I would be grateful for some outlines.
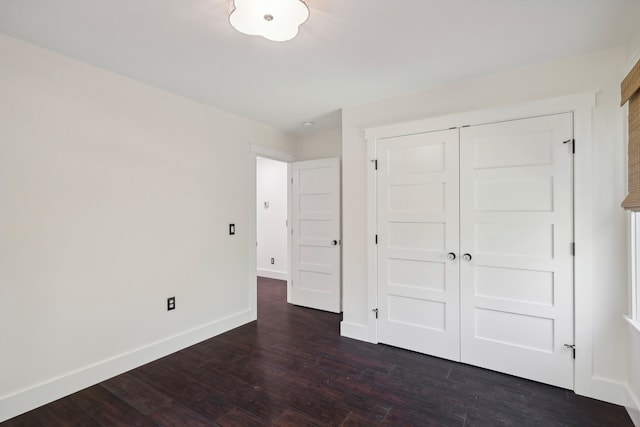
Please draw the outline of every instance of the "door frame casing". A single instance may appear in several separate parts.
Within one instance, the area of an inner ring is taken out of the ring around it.
[[[367,147],[367,207],[367,294],[368,300],[367,341],[377,344],[377,324],[374,309],[378,307],[377,294],[377,247],[375,241],[377,218],[376,174],[372,163],[376,158],[377,140],[394,136],[416,134],[466,126],[521,119],[554,114],[572,112],[574,117],[574,138],[578,142],[574,158],[574,212],[581,212],[574,216],[574,237],[576,248],[574,263],[574,343],[577,349],[574,367],[574,391],[579,394],[607,401],[625,404],[628,400],[628,395],[620,385],[595,377],[592,372],[593,354],[591,307],[594,283],[590,273],[593,260],[592,241],[593,220],[592,215],[592,178],[590,169],[592,162],[592,111],[596,104],[596,91],[492,108],[370,128],[364,130]]]

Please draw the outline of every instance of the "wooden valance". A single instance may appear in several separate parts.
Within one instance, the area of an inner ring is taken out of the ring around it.
[[[625,78],[621,84],[621,106],[628,102],[629,104],[628,124],[629,134],[628,157],[628,194],[622,203],[622,207],[627,210],[636,211],[640,211],[640,61],[638,61],[630,72]]]

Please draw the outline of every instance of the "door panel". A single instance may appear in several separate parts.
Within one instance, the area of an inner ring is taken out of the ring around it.
[[[298,305],[335,312],[341,312],[340,254],[340,162],[337,158],[292,163],[292,270],[291,303]]]
[[[556,115],[378,140],[376,146],[378,161],[377,187],[378,273],[378,338],[380,342],[483,367],[566,388],[573,389],[573,353],[563,345],[573,343],[573,220],[572,157],[568,141],[572,139],[572,113]],[[448,251],[458,255],[452,262],[446,258]],[[470,260],[461,259],[462,254],[469,254]]]
[[[565,348],[563,344],[573,344],[573,261],[570,244],[573,240],[572,187],[572,157],[569,144],[563,143],[572,138],[572,115],[570,113],[463,128],[460,132],[461,252],[471,254],[472,260],[460,262],[461,286],[461,358],[463,362],[566,388],[573,389],[573,352]]]
[[[378,168],[377,196],[378,200],[378,338],[380,342],[459,361],[459,304],[458,261],[447,260],[447,252],[457,253],[459,212],[458,197],[458,130],[438,132],[392,138],[380,141],[377,146]]]

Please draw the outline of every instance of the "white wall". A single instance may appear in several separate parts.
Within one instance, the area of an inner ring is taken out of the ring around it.
[[[628,410],[636,426],[640,427],[640,331],[640,319],[636,319],[636,322],[628,322],[628,338],[629,342],[628,353],[628,383],[631,400]],[[627,65],[625,69],[625,76],[640,59],[640,30],[638,30],[635,36],[630,42],[627,47]],[[640,307],[637,307],[637,315],[640,316]],[[637,221],[636,228],[640,225]]]
[[[0,34],[0,293],[0,421],[156,358],[255,319],[255,259],[251,256],[255,241],[252,222],[254,201],[248,192],[256,163],[250,161],[249,143],[254,142],[293,152],[293,138],[276,130],[139,83]],[[177,310],[167,313],[166,298],[176,296]],[[228,223],[236,223],[236,236],[228,235]]]
[[[339,126],[338,128],[324,130],[302,138],[297,145],[297,159],[301,161],[306,160],[312,160],[325,158],[342,157],[342,130]]]
[[[366,220],[367,169],[366,146],[362,130],[369,127],[525,102],[594,90],[599,90],[596,107],[593,112],[593,165],[586,165],[592,172],[592,209],[576,215],[588,215],[593,226],[591,233],[594,264],[589,274],[593,282],[592,297],[588,307],[579,307],[592,313],[591,349],[577,349],[591,352],[592,366],[589,390],[582,390],[583,394],[626,404],[626,329],[622,315],[627,309],[626,219],[620,203],[625,194],[626,179],[624,174],[625,148],[622,133],[622,114],[619,105],[619,85],[625,62],[625,48],[619,48],[510,71],[370,104],[343,109],[343,221],[344,315],[342,334],[366,339],[366,327],[371,320],[367,292],[367,230]],[[576,149],[580,151],[580,140]]]
[[[287,236],[287,163],[264,158],[258,158],[256,171],[257,177],[256,183],[257,227],[257,267],[259,276],[283,280],[287,280],[288,265]],[[268,209],[264,205],[265,201],[269,203]],[[271,265],[271,258],[275,260]]]

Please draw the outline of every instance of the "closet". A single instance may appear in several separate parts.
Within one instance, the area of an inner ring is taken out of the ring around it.
[[[566,388],[573,389],[573,154],[573,119],[572,112],[500,122],[408,134],[399,129],[396,136],[375,139],[376,174],[375,183],[375,201],[377,305],[377,338],[379,342],[474,365]]]

